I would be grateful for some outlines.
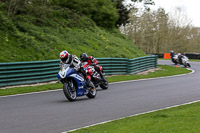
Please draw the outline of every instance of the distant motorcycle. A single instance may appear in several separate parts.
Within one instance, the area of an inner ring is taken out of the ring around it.
[[[99,86],[103,89],[108,89],[109,84],[108,83],[108,82],[104,76],[104,78],[106,81],[103,80],[100,75],[95,69],[94,66],[91,66],[87,64],[87,62],[83,63],[83,68],[86,70],[89,77],[89,80],[90,78],[96,88]]]
[[[182,63],[184,66],[185,67],[191,67],[191,65],[190,65],[188,57],[184,56],[182,58]]]
[[[96,88],[91,88],[87,89],[88,87],[86,84],[85,80],[81,74],[77,73],[74,69],[69,67],[69,64],[63,64],[59,67],[61,68],[57,75],[58,79],[63,83],[63,91],[66,97],[69,101],[75,101],[78,96],[82,96],[86,95],[89,98],[95,98],[96,94],[97,93]]]
[[[179,62],[178,61],[178,55],[173,55],[175,56],[171,56],[171,60],[176,66]]]
[[[181,63],[178,57],[178,55],[173,55],[175,56],[171,57],[171,60],[176,66],[177,64],[184,65],[184,67],[191,67],[191,65],[190,65],[188,57],[187,57],[183,55],[182,54]]]

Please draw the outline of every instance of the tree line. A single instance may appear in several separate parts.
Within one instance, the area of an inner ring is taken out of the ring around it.
[[[196,27],[192,25],[190,20],[182,13],[181,8],[177,8],[171,15],[164,10],[163,8],[160,8],[154,11],[145,11],[138,15],[138,11],[133,9],[131,11],[129,15],[130,15],[129,23],[128,23],[120,28],[122,32],[128,36],[132,41],[147,53],[156,53],[156,54],[169,52],[169,51],[173,50],[176,52],[184,53],[189,52],[200,52],[200,28]]]

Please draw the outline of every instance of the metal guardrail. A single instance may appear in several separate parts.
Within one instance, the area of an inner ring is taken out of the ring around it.
[[[47,61],[40,61],[22,62],[4,63],[0,63],[0,87],[16,85],[29,84],[43,82],[53,81],[57,80],[57,79],[56,75],[59,70],[59,60],[49,60]],[[122,58],[97,58],[99,61],[99,65],[103,66],[104,71],[106,75],[134,74],[143,71],[153,68],[157,68],[157,56],[144,56],[146,57],[141,57],[132,59]]]
[[[108,75],[114,75],[123,74],[127,74],[127,70],[128,58],[97,58],[98,62],[99,60],[99,66],[100,64],[103,68],[105,74]]]
[[[144,57],[141,57],[133,59],[130,59],[128,63],[127,70],[128,68],[128,74],[134,74],[144,71],[154,68],[158,67],[157,66],[157,56],[148,56]]]
[[[23,62],[5,63],[0,63],[0,87],[7,86],[16,85],[27,84],[43,82],[51,81],[56,80],[56,73],[58,72],[59,68],[59,60],[51,60],[47,61],[41,61]]]

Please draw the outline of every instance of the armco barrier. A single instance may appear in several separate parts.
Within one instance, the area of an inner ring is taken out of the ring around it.
[[[104,72],[106,75],[127,74],[127,67],[128,59],[126,58],[97,58],[98,62],[99,60],[99,65],[101,65],[103,67],[104,71]]]
[[[57,79],[56,75],[59,70],[59,60],[49,60],[47,61],[40,61],[22,62],[4,63],[0,63],[0,87],[16,85],[27,84],[52,81],[58,80]],[[146,57],[141,57],[132,59],[122,58],[97,58],[99,61],[99,65],[103,66],[105,74],[108,75],[129,74],[133,74],[147,70],[152,68],[156,68],[157,66],[157,56],[144,56]]]
[[[0,87],[4,86],[17,85],[34,83],[51,81],[56,80],[56,73],[58,72],[59,68],[59,60],[50,60],[48,61],[41,61],[23,62],[5,63],[0,63]]]
[[[157,56],[144,56],[146,57],[142,57],[131,59],[129,59],[127,69],[127,73],[130,74],[134,74],[144,71],[154,68],[158,67],[157,66]]]

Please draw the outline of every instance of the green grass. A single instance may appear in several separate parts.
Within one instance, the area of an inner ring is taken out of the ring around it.
[[[199,121],[200,115],[199,111],[200,109],[200,103],[198,102],[199,103],[195,103],[188,105],[181,106],[169,109],[154,112],[136,116],[130,117],[125,118],[120,120],[117,120],[103,124],[98,125],[87,128],[85,128],[72,132],[75,133],[199,133],[200,131],[200,119]]]
[[[196,62],[200,62],[200,59],[189,59],[189,61]]]
[[[42,91],[55,90],[61,88],[62,88],[62,84],[60,83],[52,83],[54,84],[41,85],[37,86],[33,86],[19,87],[10,88],[4,89],[0,89],[0,96],[13,95],[17,94],[21,94],[33,92],[38,92]]]
[[[158,58],[158,60],[172,60],[170,59]]]
[[[90,55],[97,57],[108,57],[131,58],[145,56],[146,54],[140,49],[129,39],[125,35],[121,34],[117,28],[108,29],[97,26],[95,22],[91,19],[83,14],[79,14],[75,11],[68,9],[64,9],[60,7],[46,7],[47,13],[38,17],[41,10],[37,10],[34,12],[38,14],[31,13],[23,14],[17,14],[7,19],[6,13],[7,12],[0,8],[0,46],[0,62],[32,61],[45,60],[58,59],[61,51],[65,49],[69,52],[78,56],[79,57],[82,52],[86,52]],[[0,4],[1,7],[1,1]]]
[[[167,76],[175,75],[179,74],[188,73],[192,71],[182,68],[178,67],[178,68],[170,66],[163,65],[159,65],[159,66],[161,69],[154,72],[151,72],[146,75],[123,75],[107,77],[107,80],[110,82],[108,83],[120,81],[135,80],[140,79],[151,78]],[[63,87],[61,83],[56,83],[54,84],[50,84],[37,86],[19,87],[4,89],[0,89],[0,96],[12,95],[17,94],[27,93],[34,92],[44,91],[51,90],[55,90]]]
[[[181,67],[176,68],[176,67],[169,66],[165,65],[158,65],[161,69],[159,70],[154,71],[156,72],[151,72],[146,75],[126,75],[116,76],[108,77],[109,82],[115,82],[120,81],[133,80],[140,79],[153,78],[165,76],[169,76],[181,74],[191,72],[191,71]]]

